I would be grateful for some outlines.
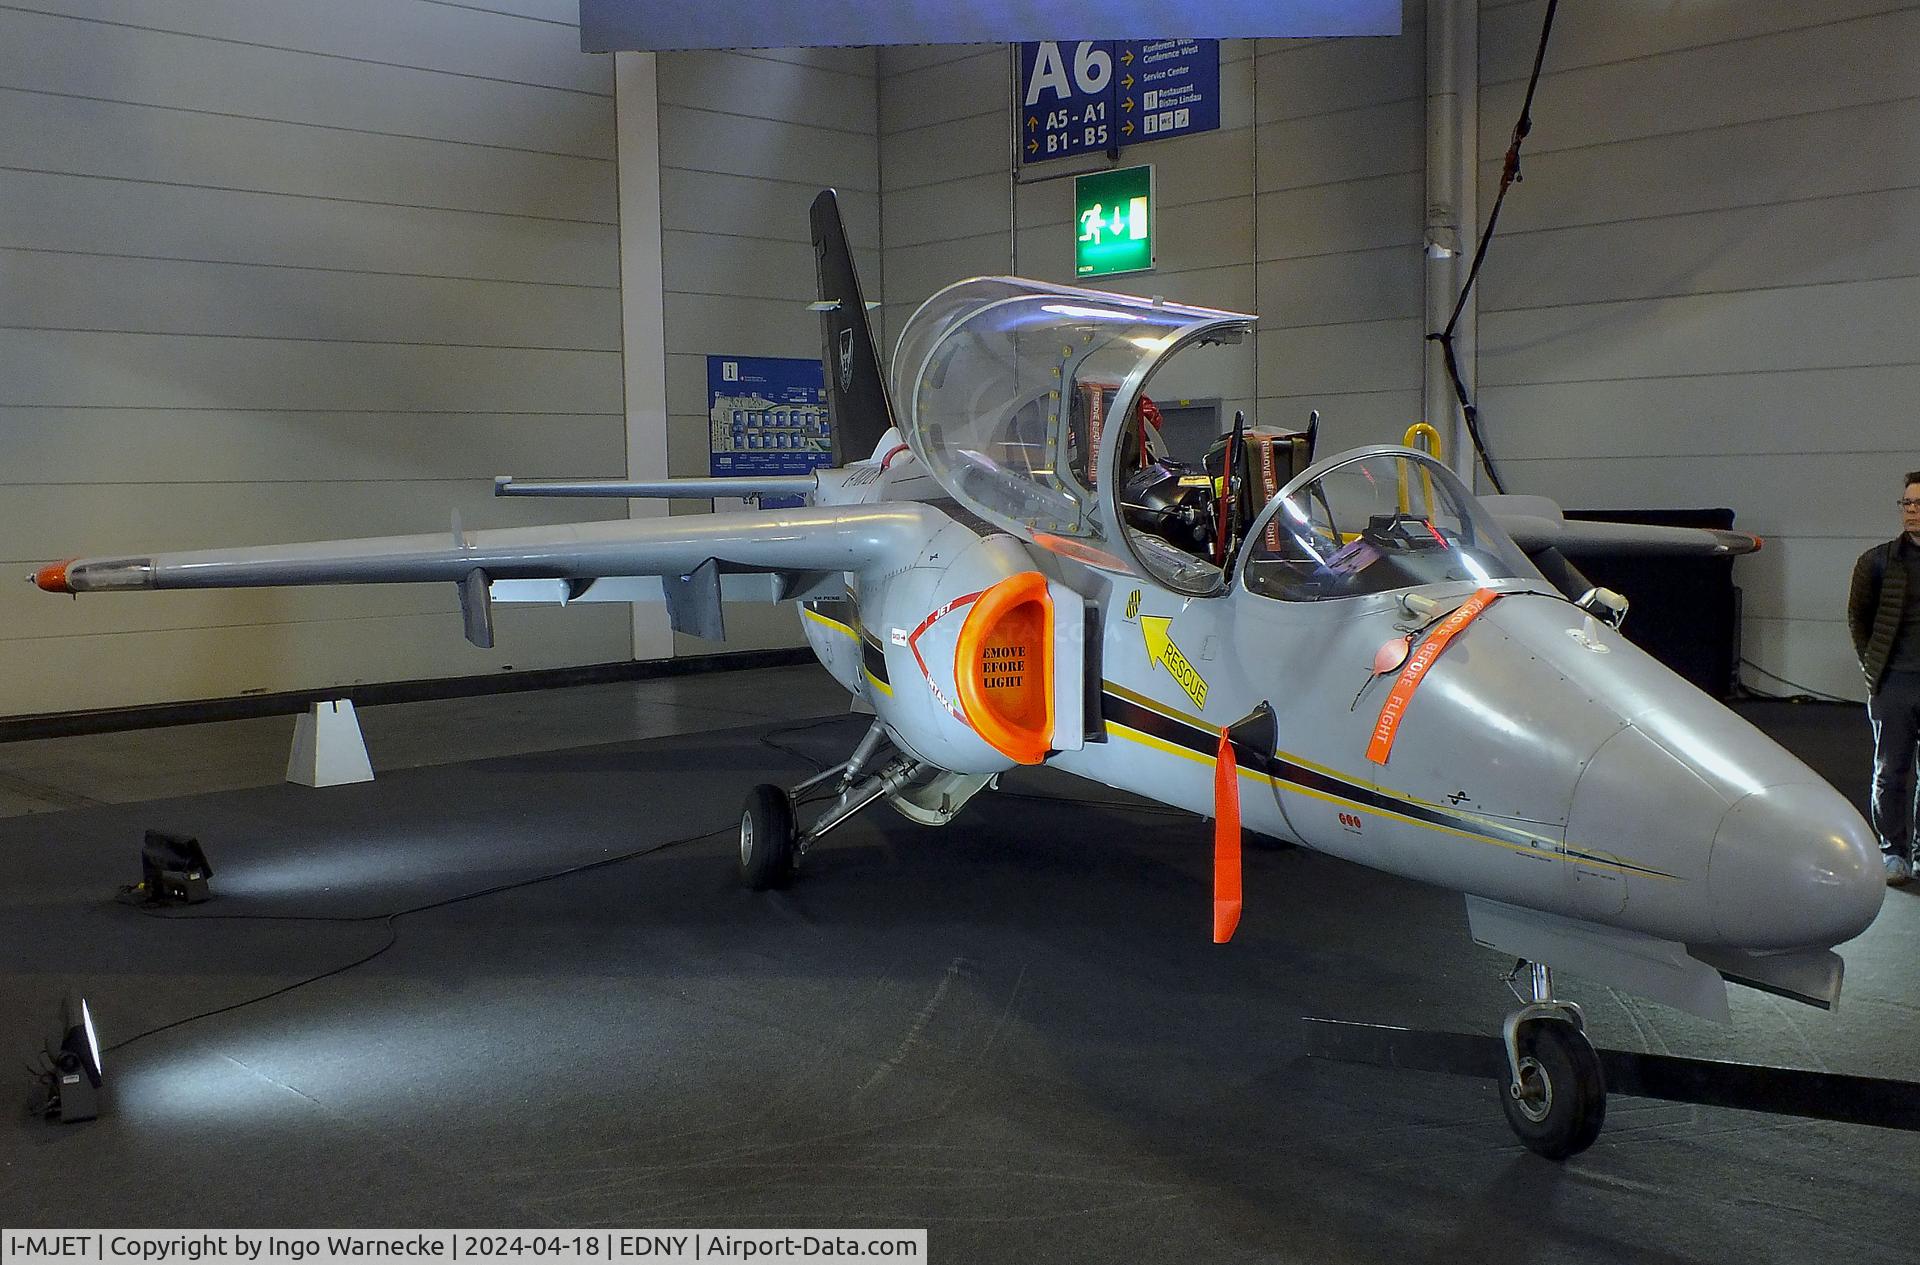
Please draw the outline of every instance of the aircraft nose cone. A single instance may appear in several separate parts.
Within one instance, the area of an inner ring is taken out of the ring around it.
[[[1792,784],[1767,787],[1735,802],[1722,816],[1708,861],[1708,883],[1715,928],[1730,943],[1761,950],[1837,945],[1863,932],[1877,916],[1885,895],[1884,870],[1875,836],[1851,805],[1826,784]]]

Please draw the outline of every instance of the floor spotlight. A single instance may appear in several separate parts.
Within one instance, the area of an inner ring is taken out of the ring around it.
[[[210,899],[209,881],[214,872],[197,838],[175,835],[149,829],[145,834],[142,855],[142,882],[124,892],[126,897],[136,903],[153,904],[191,904]]]
[[[100,1093],[103,1080],[99,1044],[88,1004],[79,994],[68,994],[63,1004],[59,1029],[47,1039],[45,1051],[50,1068],[42,1076],[45,1092],[42,1115],[68,1123],[94,1119],[98,1116]]]

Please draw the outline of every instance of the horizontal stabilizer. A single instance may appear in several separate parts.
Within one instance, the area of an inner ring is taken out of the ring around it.
[[[1600,553],[1704,557],[1733,556],[1755,552],[1763,546],[1760,537],[1729,530],[1566,519],[1560,506],[1550,498],[1532,495],[1485,495],[1478,499],[1522,548],[1531,554],[1551,547],[1573,556]]]
[[[509,476],[497,476],[493,485],[496,497],[594,497],[652,499],[778,496],[805,496],[814,494],[819,486],[815,474],[724,477],[693,477],[646,481],[600,480],[523,481]]]

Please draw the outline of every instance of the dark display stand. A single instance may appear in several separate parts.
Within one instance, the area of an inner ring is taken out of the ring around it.
[[[1575,556],[1570,559],[1594,583],[1623,593],[1632,604],[1623,632],[1628,638],[1709,695],[1723,699],[1732,695],[1739,648],[1739,591],[1732,582],[1733,558],[1677,558],[1598,553]],[[1735,512],[1724,509],[1567,510],[1569,520],[1602,520],[1653,525],[1732,529]]]

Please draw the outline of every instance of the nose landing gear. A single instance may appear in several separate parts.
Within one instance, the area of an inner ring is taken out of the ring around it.
[[[806,851],[823,836],[875,801],[886,798],[911,806],[925,798],[914,785],[930,767],[923,761],[898,753],[875,773],[862,776],[887,740],[884,726],[876,720],[847,763],[825,770],[788,791],[770,784],[757,785],[749,792],[740,827],[740,875],[746,886],[756,891],[788,887]],[[935,797],[934,806],[915,813],[901,808],[916,819],[936,824],[949,818],[987,779],[959,778],[963,786]],[[804,831],[798,824],[797,805],[822,792],[833,797],[825,811]],[[937,778],[934,786],[918,789],[922,793],[939,790],[946,784]]]
[[[1596,1140],[1605,1118],[1606,1092],[1604,1072],[1598,1055],[1584,1032],[1584,1019],[1577,1005],[1553,999],[1551,973],[1547,965],[1521,960],[1507,979],[1524,1005],[1506,1018],[1503,1029],[1509,1076],[1499,1084],[1502,1107],[1511,1128],[1525,1146],[1548,1159],[1562,1160],[1586,1150]],[[1523,993],[1515,982],[1523,968],[1529,968],[1529,990]]]

